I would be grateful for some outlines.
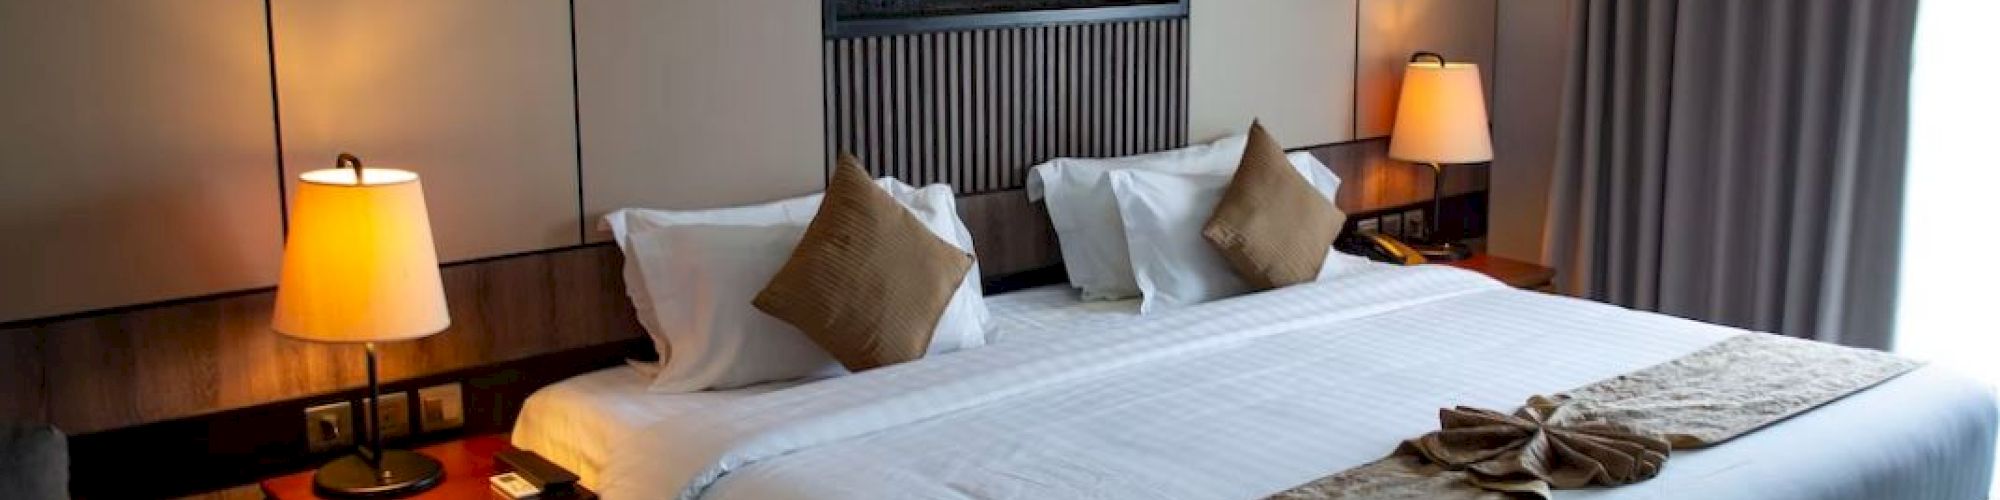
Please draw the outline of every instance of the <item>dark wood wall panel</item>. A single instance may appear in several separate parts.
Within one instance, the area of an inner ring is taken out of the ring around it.
[[[1321,146],[1308,149],[1343,181],[1336,198],[1336,205],[1350,214],[1384,209],[1431,200],[1433,187],[1432,170],[1427,166],[1394,160],[1387,156],[1389,142],[1385,137]],[[1489,183],[1489,167],[1485,164],[1447,166],[1445,191],[1447,196],[1486,190]]]
[[[1185,19],[1058,25],[836,39],[823,42],[828,166],[839,152],[855,153],[874,174],[894,176],[912,184],[949,183],[961,194],[984,193],[1023,187],[1028,167],[1051,158],[1120,156],[1177,147],[1187,141],[1187,23]]]
[[[27,325],[0,331],[0,362],[9,372],[0,385],[0,419],[46,420],[71,433],[87,433],[357,388],[366,382],[361,345],[308,343],[283,337],[269,329],[273,293],[259,292]],[[623,291],[616,247],[596,245],[450,266],[442,272],[453,325],[443,333],[414,342],[381,344],[381,377],[393,381],[637,338],[643,336]]]

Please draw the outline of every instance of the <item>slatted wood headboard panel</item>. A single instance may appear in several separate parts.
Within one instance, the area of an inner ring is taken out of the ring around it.
[[[877,175],[892,175],[912,184],[951,183],[960,194],[987,193],[1023,187],[1028,167],[1047,159],[1064,156],[1117,156],[1174,148],[1186,143],[1188,118],[1187,19],[1055,25],[830,39],[823,42],[828,166],[839,151],[853,152]]]

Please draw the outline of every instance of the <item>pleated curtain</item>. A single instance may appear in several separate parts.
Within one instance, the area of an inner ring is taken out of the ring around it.
[[[1908,85],[1917,0],[1572,0],[1570,16],[1570,50],[1557,164],[1552,179],[1544,259],[1562,270],[1564,292],[1643,310],[1855,346],[1886,348],[1891,345],[1905,164]]]

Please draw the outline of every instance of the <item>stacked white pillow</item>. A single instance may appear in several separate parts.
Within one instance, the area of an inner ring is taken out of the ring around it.
[[[1235,135],[1202,145],[1135,156],[1090,159],[1060,158],[1034,166],[1025,188],[1031,201],[1045,200],[1071,285],[1079,289],[1084,300],[1116,300],[1139,296],[1142,291],[1136,278],[1119,206],[1109,178],[1110,172],[1128,170],[1175,174],[1230,175],[1241,160],[1247,136]],[[1340,182],[1329,169],[1308,153],[1289,153],[1287,157],[1318,191],[1331,199]]]
[[[1142,296],[1141,313],[1150,313],[1199,304],[1248,292],[1251,286],[1240,278],[1221,253],[1203,236],[1202,231],[1225,193],[1231,180],[1230,174],[1174,174],[1140,170],[1118,170],[1108,174],[1122,219],[1123,233],[1129,244],[1132,269]],[[1329,249],[1320,269],[1319,280],[1331,279],[1369,266],[1365,259]],[[1334,178],[1330,186],[1315,185],[1329,200],[1338,187],[1338,180]]]
[[[625,255],[624,274],[629,297],[662,358],[650,388],[659,392],[683,392],[740,387],[765,382],[845,373],[838,363],[795,327],[755,309],[750,302],[789,258],[820,203],[821,195],[816,194],[757,205],[707,210],[682,211],[625,209],[606,215],[604,221]],[[939,319],[927,355],[983,346],[997,329],[983,301],[976,260]],[[918,189],[886,177],[877,183],[941,239],[971,253],[973,240],[956,213],[954,194],[948,186],[936,185]]]

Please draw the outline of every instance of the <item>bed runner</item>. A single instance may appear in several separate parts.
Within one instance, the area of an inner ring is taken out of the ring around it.
[[[1550,498],[1553,490],[1628,484],[1653,478],[1665,464],[1671,449],[1694,449],[1720,443],[1875,385],[1915,368],[1921,364],[1878,351],[1849,348],[1768,334],[1752,333],[1736,336],[1674,360],[1578,388],[1553,397],[1535,396],[1513,414],[1463,407],[1440,410],[1441,430],[1404,442],[1388,457],[1281,492],[1271,499],[1421,498],[1458,499]]]

